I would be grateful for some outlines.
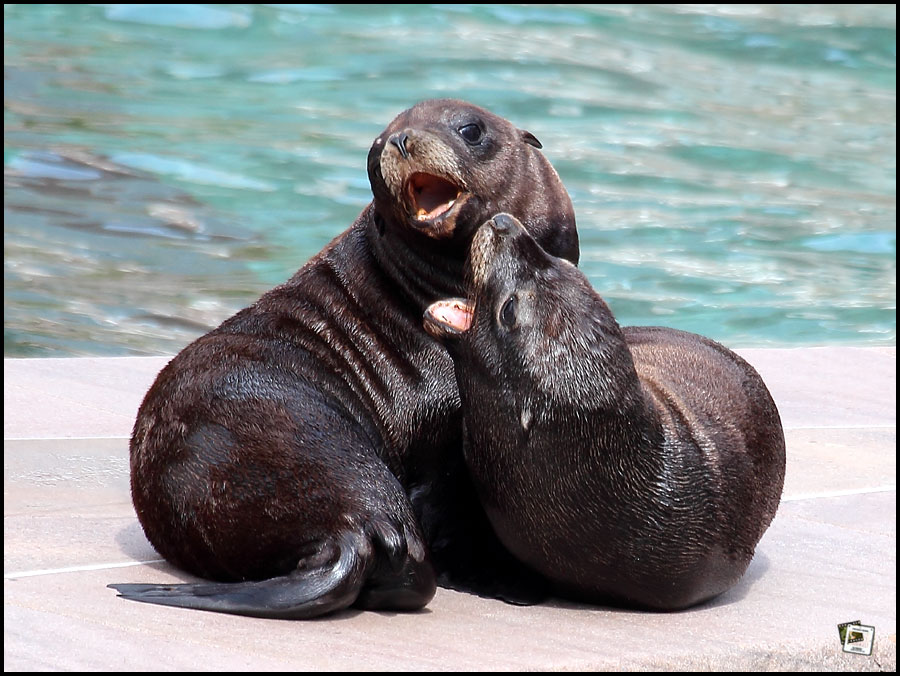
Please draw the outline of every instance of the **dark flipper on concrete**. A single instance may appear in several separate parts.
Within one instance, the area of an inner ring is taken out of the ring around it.
[[[367,608],[398,610],[416,610],[430,602],[435,590],[434,574],[427,560],[410,557],[405,546],[397,547],[398,538],[385,539],[385,532],[376,530],[373,541],[361,534],[346,531],[334,542],[324,543],[316,554],[301,561],[297,569],[289,574],[264,580],[231,583],[210,582],[170,585],[148,584],[112,584],[107,586],[118,591],[121,597],[140,602],[266,618],[305,619],[320,616],[356,605]]]

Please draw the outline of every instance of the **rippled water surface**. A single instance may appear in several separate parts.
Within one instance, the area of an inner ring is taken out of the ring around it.
[[[420,99],[453,95],[486,107],[536,134],[572,195],[582,242],[582,268],[624,324],[661,324],[705,334],[731,346],[847,344],[888,345],[896,342],[896,10],[894,5],[543,6],[441,5],[378,6],[5,5],[5,100],[4,349],[6,357],[172,353],[285,279],[352,222],[371,197],[364,165],[371,141],[395,115]]]

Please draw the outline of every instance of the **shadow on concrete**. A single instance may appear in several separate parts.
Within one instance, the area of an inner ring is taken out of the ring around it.
[[[610,613],[635,614],[680,614],[704,611],[740,602],[746,597],[755,583],[764,577],[770,566],[769,558],[764,553],[757,551],[743,576],[734,587],[711,599],[691,607],[680,610],[671,611],[646,609],[637,609],[622,602],[610,601],[606,603],[595,603],[583,602],[561,596],[556,596],[541,604],[550,607],[565,609],[572,609],[600,611]]]
[[[716,597],[706,602],[688,610],[701,609],[710,609],[730,605],[744,599],[755,583],[762,579],[770,567],[770,559],[762,552],[757,550],[747,570],[735,586]]]
[[[145,561],[162,558],[147,540],[139,523],[135,520],[117,532],[114,537],[115,541],[122,552],[126,556],[136,561]]]

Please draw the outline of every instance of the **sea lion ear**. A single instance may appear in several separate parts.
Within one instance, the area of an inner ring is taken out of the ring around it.
[[[531,133],[527,131],[523,130],[519,130],[522,135],[522,139],[528,144],[541,150],[542,146],[540,141]]]

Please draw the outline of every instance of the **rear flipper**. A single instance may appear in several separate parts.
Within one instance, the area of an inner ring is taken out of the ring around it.
[[[121,597],[148,603],[266,618],[307,619],[354,606],[373,609],[416,610],[430,602],[435,592],[434,573],[417,535],[399,534],[392,526],[376,522],[369,525],[370,537],[349,530],[323,543],[315,554],[300,560],[297,569],[286,575],[264,580],[233,583],[206,582],[174,585],[132,584],[111,584]]]

